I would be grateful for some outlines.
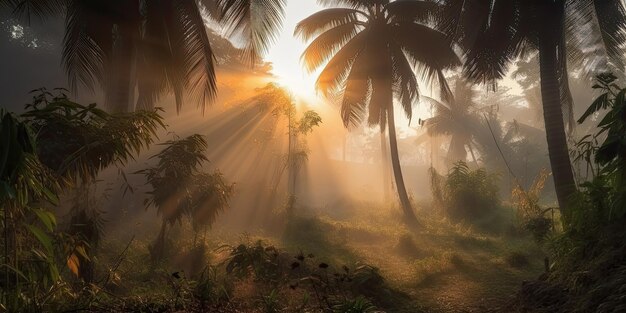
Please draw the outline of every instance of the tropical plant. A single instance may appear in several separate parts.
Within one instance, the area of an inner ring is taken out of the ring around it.
[[[48,0],[42,1],[20,0],[2,0],[0,5],[11,7],[19,15],[29,18],[32,14],[40,18],[61,14],[65,15],[66,27],[63,45],[63,61],[73,90],[80,84],[92,89],[98,85],[104,88],[108,105],[113,112],[126,112],[135,108],[152,108],[157,100],[166,92],[173,92],[178,111],[184,102],[184,94],[203,109],[214,99],[217,91],[213,51],[207,35],[204,16],[210,16],[226,29],[229,35],[236,36],[239,41],[244,43],[247,59],[255,63],[265,51],[282,23],[284,0],[255,1],[251,0],[147,1],[114,1]],[[136,88],[138,92],[138,101],[134,103]]]
[[[493,1],[488,5],[481,1],[448,0],[442,1],[443,5],[440,29],[454,38],[464,50],[465,58],[464,73],[471,81],[492,82],[503,77],[511,63],[531,51],[539,51],[540,81],[544,118],[550,161],[554,178],[556,192],[563,219],[567,221],[571,216],[568,203],[576,188],[569,155],[563,118],[562,104],[569,105],[570,100],[567,64],[569,53],[570,60],[590,62],[596,69],[623,68],[621,46],[626,40],[624,33],[626,26],[626,12],[620,0],[603,1],[565,0],[501,0]],[[591,31],[589,36],[578,36],[581,26],[588,27]]]
[[[157,239],[151,249],[153,261],[158,261],[163,257],[167,226],[181,221],[185,216],[191,219],[195,232],[212,225],[220,213],[228,207],[234,186],[226,183],[222,174],[218,171],[211,173],[201,172],[201,166],[208,161],[205,155],[208,144],[201,135],[195,134],[182,139],[172,140],[162,143],[165,147],[162,151],[151,157],[158,160],[155,166],[134,173],[144,175],[152,189],[148,194],[149,198],[145,200],[146,207],[155,206],[162,217],[162,226]]]
[[[622,219],[626,214],[626,144],[623,139],[626,132],[626,123],[623,118],[626,111],[626,90],[615,84],[616,76],[609,74],[598,75],[594,88],[603,92],[590,106],[584,114],[579,118],[578,122],[582,123],[591,116],[600,112],[606,112],[598,124],[599,129],[597,133],[587,136],[593,138],[592,142],[601,142],[598,146],[587,144],[587,148],[593,156],[592,162],[597,165],[597,173],[592,180],[581,184],[582,189],[585,190],[583,202],[590,202],[595,218],[592,219],[604,223]],[[589,217],[583,210],[575,213],[574,226],[587,224]],[[579,144],[583,144],[590,139],[584,137]]]
[[[448,150],[447,160],[449,164],[467,160],[467,148],[471,153],[472,159],[476,164],[477,162],[474,150],[475,145],[474,140],[475,134],[480,131],[481,124],[477,106],[475,102],[475,96],[471,84],[459,78],[456,82],[454,89],[453,97],[445,104],[431,98],[428,99],[435,112],[433,117],[419,121],[426,128],[428,136],[450,136],[450,142]]]
[[[55,93],[42,88],[34,91],[33,102],[25,106],[26,111],[20,116],[36,131],[38,141],[37,152],[43,163],[68,182],[89,182],[94,180],[99,172],[112,165],[121,166],[134,159],[134,156],[154,142],[158,130],[165,127],[159,108],[146,111],[141,110],[133,113],[109,114],[98,108],[95,102],[86,106],[70,101],[64,89],[57,89]]]
[[[474,221],[496,212],[499,206],[497,179],[495,175],[487,173],[487,171],[481,168],[471,171],[465,162],[458,161],[450,170],[446,177],[441,177],[436,180],[438,186],[433,188],[433,196],[443,204],[444,213],[452,219]],[[430,175],[439,175],[435,172]]]
[[[38,143],[36,152],[41,161],[55,176],[63,186],[75,193],[72,209],[68,233],[81,238],[87,244],[82,246],[87,255],[92,255],[102,234],[102,222],[101,213],[95,205],[91,189],[99,172],[112,165],[122,166],[132,159],[155,140],[158,129],[165,126],[157,108],[149,111],[142,110],[130,113],[110,114],[98,109],[95,103],[85,106],[72,101],[68,97],[65,89],[57,89],[53,92],[43,89],[34,90],[33,102],[27,105],[26,110],[21,116],[25,122],[29,124],[37,134]],[[82,279],[89,282],[93,275],[93,267],[88,257],[77,253],[76,258],[81,265],[76,272]]]
[[[306,41],[313,39],[302,55],[306,69],[312,71],[327,63],[317,79],[316,88],[326,95],[337,94],[342,97],[341,116],[346,127],[359,124],[367,119],[370,125],[380,125],[381,132],[388,128],[393,172],[398,193],[406,221],[411,224],[418,224],[404,182],[398,152],[393,101],[394,97],[398,99],[406,115],[411,118],[413,106],[419,96],[416,69],[420,77],[430,82],[437,81],[445,99],[451,95],[442,71],[460,64],[452,48],[450,40],[442,33],[427,25],[436,7],[435,3],[424,1],[409,1],[323,0],[321,4],[337,6],[316,13],[298,23],[295,34]]]
[[[0,110],[1,119],[0,132],[0,204],[2,219],[3,243],[2,277],[1,281],[0,304],[3,310],[16,311],[27,309],[41,309],[46,300],[59,289],[55,286],[59,281],[59,270],[56,257],[57,249],[53,232],[56,226],[56,217],[46,208],[46,204],[54,204],[58,202],[57,193],[59,186],[54,176],[48,168],[41,163],[36,153],[36,140],[33,131],[27,123],[16,118],[13,114]]]

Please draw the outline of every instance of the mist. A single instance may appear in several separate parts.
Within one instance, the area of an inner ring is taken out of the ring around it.
[[[622,1],[588,4],[581,1],[524,2],[496,0],[489,8],[454,0],[330,1],[302,4],[293,1],[181,1],[90,2],[70,1],[8,1],[0,4],[0,58],[1,76],[0,191],[2,240],[0,312],[621,312],[625,290],[624,173],[624,46],[626,39],[626,10]]]

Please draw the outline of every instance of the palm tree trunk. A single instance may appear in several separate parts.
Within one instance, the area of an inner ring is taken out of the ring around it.
[[[387,139],[383,128],[380,133],[381,153],[381,161],[383,180],[383,200],[386,204],[390,201],[391,197],[390,193],[391,189],[391,178],[389,164],[389,155],[387,143]]]
[[[551,2],[546,0],[545,18],[547,26],[541,34],[539,44],[541,91],[547,140],[550,162],[553,174],[557,198],[563,220],[567,224],[571,214],[568,201],[575,191],[576,187],[570,160],[563,118],[558,67],[557,50],[562,34],[560,32],[564,8],[562,1]]]
[[[403,211],[406,223],[410,226],[419,226],[419,223],[414,212],[404,183],[403,176],[399,159],[398,149],[395,126],[394,111],[393,104],[390,104],[388,110],[388,121],[389,137],[391,160],[393,170],[396,184],[396,187]]]

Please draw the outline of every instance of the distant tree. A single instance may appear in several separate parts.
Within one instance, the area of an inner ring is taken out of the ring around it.
[[[474,138],[479,131],[481,126],[479,108],[476,102],[476,96],[471,84],[460,78],[456,81],[454,89],[453,97],[445,104],[431,98],[428,99],[434,110],[434,116],[420,122],[426,128],[428,136],[439,136],[443,135],[451,137],[447,157],[447,164],[451,165],[459,161],[467,161],[467,148],[471,153],[472,158],[475,164],[477,162],[474,150],[475,145]]]
[[[339,6],[320,11],[301,21],[296,27],[295,34],[306,41],[313,39],[302,55],[306,68],[312,71],[326,64],[317,81],[316,87],[327,95],[337,93],[342,97],[341,115],[346,127],[360,124],[367,118],[370,125],[380,125],[381,132],[388,129],[393,170],[398,193],[406,221],[411,224],[418,224],[404,182],[398,154],[393,99],[397,98],[408,117],[412,117],[412,108],[418,98],[418,84],[414,69],[428,82],[437,81],[445,98],[450,92],[442,71],[460,63],[452,48],[450,40],[443,34],[429,27],[427,23],[436,7],[435,3],[424,1],[323,0],[321,4]]]

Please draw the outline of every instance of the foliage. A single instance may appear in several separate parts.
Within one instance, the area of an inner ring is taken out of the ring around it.
[[[161,231],[151,251],[154,261],[161,260],[165,247],[165,235],[167,224],[171,225],[177,222],[181,222],[184,217],[190,218],[196,232],[213,224],[220,213],[228,207],[234,186],[226,183],[222,174],[218,171],[211,173],[201,172],[200,167],[208,160],[205,155],[208,145],[206,141],[201,135],[195,134],[182,139],[168,141],[162,144],[166,147],[151,158],[159,160],[155,166],[134,173],[144,175],[152,190],[148,192],[149,198],[145,200],[146,207],[155,206],[164,219]]]
[[[182,106],[184,92],[203,109],[215,98],[217,89],[213,49],[206,31],[204,12],[246,47],[243,51],[250,61],[257,62],[266,51],[282,24],[284,0],[264,1],[260,3],[248,0],[227,1],[223,0],[174,2],[145,1],[85,1],[54,0],[36,1],[8,0],[0,4],[12,8],[14,12],[30,20],[31,14],[41,18],[58,15],[66,16],[66,23],[62,59],[73,89],[81,84],[93,90],[98,85],[105,87],[108,100],[117,112],[134,108],[133,90],[138,89],[137,108],[152,108],[155,102],[166,92],[174,92],[177,109]]]
[[[307,299],[302,306],[313,305],[322,311],[327,310],[341,312],[367,312],[375,307],[365,297],[377,299],[385,299],[391,292],[386,288],[384,279],[379,272],[378,268],[365,264],[358,263],[352,266],[343,266],[336,268],[328,263],[318,261],[314,255],[300,252],[292,256],[260,240],[253,243],[242,243],[237,246],[221,246],[220,251],[229,251],[229,256],[224,262],[226,272],[233,275],[239,279],[253,278],[256,283],[269,287],[268,293],[259,299],[261,306],[268,311],[272,311],[278,308],[279,289],[287,285],[293,290],[301,290],[307,294],[312,294],[313,300],[310,304]]]
[[[225,261],[227,273],[231,273],[240,278],[244,278],[252,275],[256,279],[275,283],[280,276],[279,251],[274,247],[270,245],[266,245],[260,240],[253,244],[247,243],[242,243],[235,247],[227,245],[221,247],[220,249],[229,251],[229,256]]]
[[[598,125],[599,130],[596,134],[584,136],[578,143],[578,148],[584,148],[581,154],[592,168],[596,168],[592,180],[580,184],[582,192],[577,195],[577,205],[572,222],[572,227],[580,230],[584,227],[593,227],[619,220],[626,216],[626,143],[623,138],[626,131],[625,113],[626,109],[626,89],[622,89],[615,83],[616,77],[611,74],[598,75],[597,82],[593,87],[603,92],[590,106],[577,122],[581,123],[593,115],[603,111],[607,113],[599,120]],[[597,147],[594,143],[600,143]]]
[[[626,155],[623,135],[626,130],[624,120],[626,90],[615,84],[616,78],[613,74],[602,74],[597,77],[597,82],[593,88],[603,91],[577,122],[581,123],[592,116],[598,120],[598,132],[582,138],[579,142],[579,155],[594,168],[590,180],[580,183],[580,191],[575,194],[573,200],[573,213],[570,222],[563,225],[564,232],[551,239],[549,245],[553,258],[553,263],[548,277],[533,284],[533,288],[523,290],[522,295],[528,299],[537,294],[559,293],[558,310],[562,311],[593,312],[608,312],[621,309],[621,300],[625,296],[622,287],[626,278],[624,246],[626,235],[623,225],[626,218],[624,211],[624,175]],[[550,305],[549,301],[539,301],[532,303],[533,307],[540,308]]]
[[[513,204],[517,207],[518,222],[522,228],[530,232],[538,242],[542,242],[553,227],[553,222],[550,218],[546,218],[545,214],[553,208],[546,209],[542,208],[539,203],[540,197],[545,184],[545,182],[549,175],[548,170],[542,170],[535,179],[529,190],[525,190],[518,184],[513,188],[511,196]]]
[[[347,300],[344,302],[333,307],[333,312],[340,313],[364,313],[371,312],[375,310],[375,306],[369,301],[363,297],[359,297],[353,300]]]
[[[36,309],[41,307],[59,290],[59,268],[55,257],[57,252],[56,238],[53,233],[56,226],[56,219],[53,213],[46,208],[44,204],[54,204],[58,202],[57,193],[59,186],[48,168],[40,162],[36,152],[36,140],[29,124],[19,120],[12,114],[0,110],[2,118],[0,129],[0,203],[2,210],[3,250],[3,260],[1,266],[3,270],[1,299],[3,309],[11,311],[29,308]]]
[[[200,166],[208,160],[205,155],[208,144],[202,136],[196,134],[182,139],[168,141],[162,144],[165,148],[151,158],[159,160],[156,166],[135,172],[144,175],[152,189],[146,202],[147,206],[155,205],[168,223],[173,223],[179,221],[185,216],[191,217],[196,226],[211,225],[219,213],[227,207],[234,185],[229,185],[225,182],[221,173],[217,171],[211,174],[200,172]]]
[[[204,270],[196,281],[193,293],[194,297],[200,301],[201,305],[205,303],[218,303],[228,301],[230,300],[232,292],[232,281],[226,277],[220,275],[218,269],[214,266],[209,265]]]
[[[495,212],[499,207],[499,201],[497,183],[497,178],[494,174],[489,174],[483,169],[470,170],[465,162],[457,162],[449,172],[445,180],[444,195],[445,213],[452,218],[459,220],[463,219],[471,221]]]
[[[99,109],[95,103],[85,106],[70,100],[65,90],[58,88],[52,91],[43,88],[32,91],[33,101],[25,107],[26,111],[21,115],[25,122],[32,126],[37,135],[38,144],[37,153],[42,162],[56,174],[58,180],[66,187],[73,188],[76,195],[72,209],[68,233],[85,241],[82,246],[86,254],[92,254],[103,233],[103,221],[94,201],[92,201],[91,188],[100,172],[111,165],[122,166],[135,158],[140,152],[154,142],[158,130],[165,127],[159,109],[126,113],[110,114]],[[74,265],[81,263],[75,272],[85,281],[90,282],[93,275],[93,268],[89,259],[75,253],[70,264]]]
[[[26,110],[21,117],[30,125],[37,134],[38,143],[37,152],[43,163],[62,177],[72,181],[93,181],[99,172],[110,165],[122,165],[135,158],[134,156],[154,142],[158,129],[166,127],[159,113],[161,109],[155,109],[147,111],[138,111],[133,113],[109,114],[98,108],[95,103],[85,106],[72,101],[68,97],[65,89],[55,89],[55,94],[43,88],[33,91],[33,103],[26,105]]]
[[[69,290],[61,275],[65,264],[74,275],[83,273],[90,261],[89,248],[92,243],[97,245],[98,225],[87,227],[97,232],[87,236],[84,229],[65,232],[57,230],[56,216],[48,207],[58,204],[58,196],[62,187],[67,188],[93,181],[101,170],[112,164],[123,165],[152,142],[158,127],[164,125],[157,110],[120,115],[110,115],[98,109],[95,104],[84,106],[69,100],[63,89],[57,89],[55,94],[44,89],[34,90],[33,103],[26,105],[26,111],[19,118],[2,110],[2,148],[0,156],[2,223],[4,237],[3,288],[2,299],[8,310],[41,310],[54,298],[69,294]],[[87,217],[86,203],[82,203],[81,208],[71,221],[75,224],[91,225],[96,219]]]
[[[420,125],[426,128],[428,136],[439,136],[441,135],[450,136],[450,141],[447,158],[448,165],[458,161],[466,161],[467,157],[466,146],[473,153],[474,140],[480,128],[480,117],[475,98],[475,93],[471,84],[461,78],[457,78],[454,90],[454,97],[450,98],[445,104],[434,99],[426,97],[421,97],[428,100],[435,112],[433,117],[424,120],[420,120]]]

